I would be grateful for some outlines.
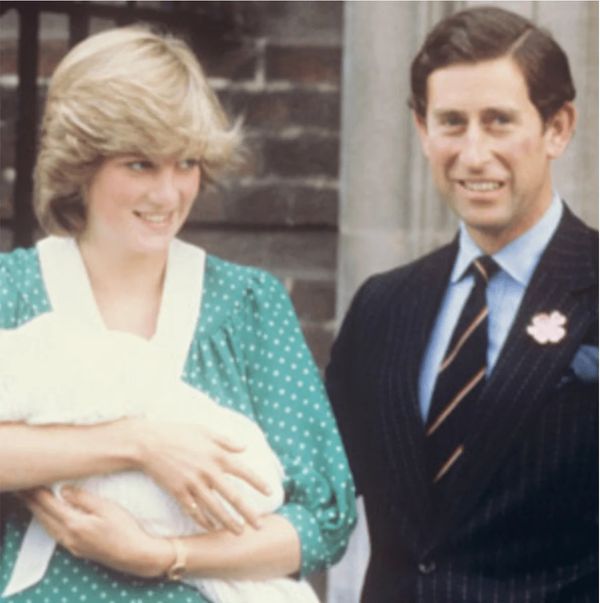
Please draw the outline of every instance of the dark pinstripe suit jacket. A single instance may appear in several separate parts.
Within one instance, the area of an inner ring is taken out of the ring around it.
[[[340,426],[359,492],[365,497],[372,552],[362,599],[369,603],[549,602],[598,601],[598,394],[597,369],[582,376],[578,366],[582,344],[598,346],[598,236],[565,208],[563,219],[536,269],[495,367],[486,384],[461,458],[452,470],[444,500],[433,501],[424,458],[424,432],[418,406],[418,380],[420,364],[457,251],[456,242],[406,266],[367,280],[356,296],[335,343],[326,376],[328,391]],[[534,314],[558,310],[567,317],[567,334],[559,343],[541,345],[525,332]]]

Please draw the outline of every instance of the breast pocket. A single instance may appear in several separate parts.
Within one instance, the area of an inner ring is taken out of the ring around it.
[[[598,347],[593,345],[581,345],[574,356],[572,361],[567,369],[561,376],[557,384],[557,389],[561,389],[573,384],[583,384],[590,385],[598,383],[598,375],[599,369],[598,362],[599,358],[598,353]]]

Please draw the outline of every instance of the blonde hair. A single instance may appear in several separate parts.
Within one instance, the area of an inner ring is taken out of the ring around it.
[[[154,159],[173,157],[199,158],[204,181],[213,181],[218,173],[233,162],[241,137],[239,124],[231,125],[209,85],[200,65],[187,45],[177,38],[157,34],[143,27],[126,27],[106,31],[89,37],[73,48],[58,65],[50,82],[35,173],[35,210],[41,225],[48,233],[76,235],[84,230],[86,214],[83,192],[101,162],[107,158],[124,154],[137,154]]]

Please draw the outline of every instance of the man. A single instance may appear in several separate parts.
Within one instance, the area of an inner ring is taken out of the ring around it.
[[[549,35],[521,17],[494,7],[478,7],[450,16],[434,27],[413,62],[411,82],[414,120],[437,187],[462,222],[456,241],[413,263],[370,279],[358,291],[335,343],[327,373],[327,385],[352,466],[359,494],[364,495],[372,553],[361,598],[368,603],[412,603],[597,601],[598,417],[598,235],[575,217],[553,189],[549,164],[564,152],[575,125],[574,90],[565,53]]]

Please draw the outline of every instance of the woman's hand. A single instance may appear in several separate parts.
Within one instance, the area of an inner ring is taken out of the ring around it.
[[[242,498],[226,474],[233,475],[243,480],[265,495],[270,495],[270,489],[263,479],[239,458],[245,447],[243,443],[236,442],[225,436],[196,425],[151,422],[146,420],[133,420],[135,433],[142,438],[140,468],[178,500],[183,509],[205,529],[210,530],[220,527],[215,521],[235,534],[240,534],[244,526],[230,514],[216,495],[217,493],[230,504],[254,528],[260,528],[258,514]]]
[[[174,561],[175,557],[172,543],[165,539],[153,537],[146,533],[132,516],[117,504],[79,489],[65,487],[61,491],[64,501],[55,496],[48,489],[40,488],[22,493],[21,497],[26,505],[53,538],[75,556],[95,561],[107,567],[130,574],[142,577],[157,577],[163,575]]]

